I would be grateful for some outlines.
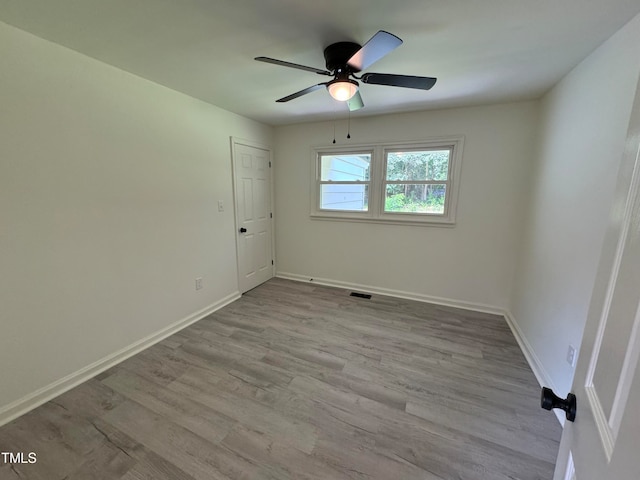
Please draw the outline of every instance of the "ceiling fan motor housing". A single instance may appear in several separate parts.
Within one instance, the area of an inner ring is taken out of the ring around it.
[[[324,54],[327,70],[334,72],[338,69],[343,69],[347,68],[352,72],[358,72],[359,70],[347,65],[347,61],[362,47],[359,44],[351,42],[339,42],[330,45],[324,49]]]

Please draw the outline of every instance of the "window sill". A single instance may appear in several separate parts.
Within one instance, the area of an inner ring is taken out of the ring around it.
[[[310,215],[311,220],[334,221],[365,223],[400,225],[430,227],[446,227],[451,228],[455,227],[455,220],[445,217],[438,217],[430,216],[427,218],[418,218],[414,215],[409,215],[396,218],[395,216],[374,217],[355,214],[341,214],[337,215],[332,213],[315,213]]]

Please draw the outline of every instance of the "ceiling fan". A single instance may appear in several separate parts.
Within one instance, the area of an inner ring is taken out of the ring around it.
[[[393,34],[380,30],[374,35],[362,46],[353,42],[340,42],[332,44],[324,49],[324,55],[326,63],[326,70],[261,56],[254,60],[302,70],[334,78],[330,81],[317,84],[279,99],[275,102],[287,102],[325,87],[333,98],[340,101],[346,101],[350,111],[357,110],[365,106],[358,90],[359,85],[358,80],[364,83],[427,90],[433,87],[437,79],[432,77],[427,77],[378,73],[367,73],[356,77],[356,73],[361,72],[402,44],[402,40]]]

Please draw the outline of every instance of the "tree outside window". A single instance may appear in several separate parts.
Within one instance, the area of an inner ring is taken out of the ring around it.
[[[385,200],[384,211],[390,213],[411,213],[444,214],[451,150],[445,149],[401,152],[391,151],[386,153],[385,192]]]

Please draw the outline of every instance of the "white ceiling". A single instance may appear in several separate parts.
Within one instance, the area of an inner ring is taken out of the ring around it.
[[[430,92],[374,85],[360,86],[365,108],[351,114],[358,116],[537,98],[594,49],[640,11],[640,1],[631,0],[249,0],[0,0],[0,20],[129,72],[239,114],[274,125],[347,116],[346,106],[331,99],[326,91],[320,90],[285,104],[274,100],[327,79],[316,74],[253,61],[255,56],[266,56],[324,69],[323,48],[331,43],[348,40],[362,44],[381,28],[402,38],[405,43],[366,71],[437,77],[439,81]]]

